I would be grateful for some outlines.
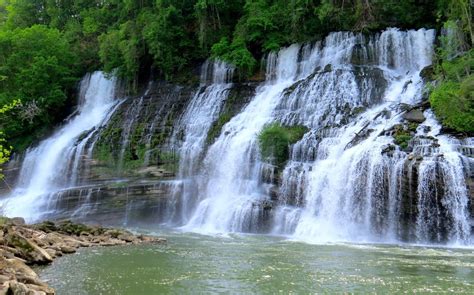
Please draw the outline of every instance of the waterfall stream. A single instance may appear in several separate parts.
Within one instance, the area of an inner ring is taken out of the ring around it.
[[[43,141],[39,145],[28,150],[25,155],[17,185],[8,198],[2,201],[1,208],[8,216],[23,216],[32,221],[37,220],[43,215],[54,209],[48,206],[52,196],[55,192],[68,187],[76,182],[79,162],[84,154],[84,150],[88,144],[94,146],[90,142],[98,128],[106,123],[120,101],[115,100],[115,93],[116,81],[105,77],[102,72],[96,72],[87,76],[81,81],[78,114],[68,121],[49,138]]]
[[[153,107],[151,81],[144,95],[133,100],[121,112],[116,112],[121,102],[115,98],[115,80],[106,78],[99,72],[86,76],[81,84],[79,114],[67,122],[52,136],[27,152],[16,187],[2,203],[3,212],[10,216],[24,216],[31,220],[37,220],[54,208],[54,192],[79,185],[85,163],[93,158],[93,151],[100,129],[118,113],[124,115],[119,122],[118,170],[122,170],[125,154],[137,126],[143,129],[144,158],[140,160],[140,167],[159,166],[153,153],[162,148],[153,140],[160,125],[172,129],[165,143],[179,152],[179,168],[174,178],[159,179],[152,189],[157,194],[142,202],[156,199],[159,215],[156,221],[191,231],[207,233],[249,232],[254,233],[269,233],[317,243],[344,241],[355,242],[392,242],[441,243],[453,245],[473,245],[472,181],[474,173],[474,140],[470,138],[461,139],[445,134],[426,103],[426,86],[420,72],[432,63],[435,31],[423,29],[406,31],[390,28],[378,34],[367,35],[344,32],[331,33],[324,40],[306,44],[295,44],[265,56],[265,81],[258,84],[248,99],[230,116],[225,107],[232,92],[243,86],[232,82],[235,68],[221,61],[206,61],[201,69],[200,83],[187,97],[186,104],[174,119],[175,100]],[[289,147],[289,159],[280,167],[261,158],[258,136],[266,126],[274,123],[284,126],[303,126],[308,130],[301,139]],[[125,223],[133,219],[132,193],[125,201]],[[86,188],[83,203],[100,196],[101,190]],[[178,99],[182,93],[178,86],[168,100]],[[77,208],[75,213],[87,214],[88,206]],[[399,142],[398,134],[410,134],[404,143]],[[414,122],[408,115],[415,111],[418,115]],[[216,126],[220,128],[218,133],[210,135]],[[142,189],[134,187],[134,197]],[[144,123],[143,112],[150,119]]]
[[[257,232],[265,230],[314,242],[343,241],[395,241],[403,237],[420,242],[430,241],[469,244],[471,237],[470,218],[467,208],[468,200],[463,161],[473,161],[458,152],[459,142],[446,136],[438,136],[439,130],[430,113],[424,112],[428,119],[411,142],[412,155],[395,147],[392,136],[386,136],[402,122],[403,106],[421,103],[424,84],[420,76],[421,69],[430,65],[435,34],[434,30],[403,31],[390,29],[372,38],[350,33],[332,33],[323,42],[304,46],[294,45],[270,55],[267,60],[266,82],[259,89],[247,107],[224,126],[221,135],[208,150],[201,169],[203,176],[198,191],[200,202],[185,228],[205,232]],[[265,165],[259,157],[257,139],[259,133],[269,122],[278,122],[285,125],[303,125],[311,129],[302,139],[292,147],[290,160],[282,172],[277,196],[272,199],[270,189],[274,184],[262,182]],[[404,166],[414,158],[413,163],[417,172],[416,191],[409,195],[404,194],[401,182]],[[406,199],[414,196],[418,198],[414,205],[418,214],[406,215]],[[406,218],[415,218],[415,227],[406,227]],[[268,202],[276,203],[271,211],[265,210]],[[395,149],[388,154],[386,149]],[[424,145],[428,145],[421,154]]]

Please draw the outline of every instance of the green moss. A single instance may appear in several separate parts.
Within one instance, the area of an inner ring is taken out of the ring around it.
[[[395,126],[395,132],[393,136],[394,138],[394,143],[396,144],[403,150],[407,149],[410,141],[412,139],[412,135],[411,134],[412,128],[417,128],[413,125],[411,124],[408,126],[399,125]]]
[[[50,232],[57,231],[57,227],[56,227],[55,223],[54,223],[50,221],[45,221],[41,223],[36,225],[35,226],[36,229],[46,232]]]
[[[404,133],[402,133],[394,136],[395,142],[398,145],[403,149],[409,148],[408,147],[409,142],[412,138],[412,136],[408,134]]]
[[[58,230],[61,232],[67,233],[73,235],[79,235],[82,233],[91,233],[94,229],[83,224],[77,223],[72,223],[71,221],[67,220],[62,222],[58,225]]]
[[[209,130],[208,133],[206,140],[206,143],[209,144],[211,143],[219,136],[224,125],[231,120],[232,116],[229,112],[223,112],[219,117],[213,124]]]
[[[166,170],[168,171],[175,172],[178,170],[179,162],[179,155],[174,152],[170,152],[162,151],[158,153],[157,158],[157,164],[162,167]]]
[[[291,127],[282,126],[276,122],[266,126],[260,133],[258,137],[260,152],[262,159],[280,167],[284,166],[284,165],[289,158],[289,149],[290,145],[295,143],[301,139],[308,130],[308,128],[304,126],[289,126]]]
[[[13,246],[11,247],[17,248],[21,251],[25,253],[29,253],[35,250],[31,244],[24,238],[23,238],[15,233],[7,235],[7,241],[8,245]]]

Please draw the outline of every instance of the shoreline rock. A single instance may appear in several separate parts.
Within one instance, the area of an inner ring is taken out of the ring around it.
[[[27,226],[22,218],[11,218],[0,217],[0,295],[55,295],[55,290],[42,281],[30,265],[45,265],[49,264],[62,255],[74,253],[81,247],[104,246],[110,246],[132,244],[155,244],[167,242],[164,238],[141,235],[135,235],[128,231],[121,229],[108,228],[97,226],[89,226],[68,221],[64,221],[56,223],[48,221]]]

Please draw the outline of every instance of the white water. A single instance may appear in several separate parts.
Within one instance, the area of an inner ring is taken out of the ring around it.
[[[48,203],[52,195],[59,190],[69,186],[71,182],[70,165],[72,164],[76,173],[78,166],[78,161],[73,160],[81,156],[88,141],[96,129],[107,122],[117,103],[115,99],[115,90],[116,84],[115,79],[108,79],[99,71],[85,77],[81,82],[80,103],[78,114],[67,122],[49,138],[41,142],[38,146],[27,151],[21,170],[17,185],[8,198],[2,202],[1,207],[4,214],[8,216],[23,216],[29,221],[34,221],[55,208],[48,208]],[[80,141],[79,139],[85,132],[92,132]]]
[[[469,199],[466,177],[472,175],[474,143],[472,139],[460,140],[441,134],[441,128],[429,109],[424,112],[426,119],[417,129],[406,151],[394,145],[394,129],[400,128],[407,105],[415,105],[421,102],[424,85],[419,72],[431,63],[435,33],[431,30],[404,31],[389,29],[373,37],[343,32],[330,34],[324,41],[305,45],[296,44],[268,56],[266,60],[266,81],[260,85],[249,103],[223,127],[219,137],[208,147],[206,141],[210,129],[221,113],[232,87],[233,68],[221,62],[206,62],[202,68],[201,83],[176,125],[170,142],[179,147],[180,167],[177,180],[159,183],[175,191],[160,211],[160,220],[173,225],[183,225],[186,230],[209,233],[246,232],[268,232],[316,243],[343,241],[446,243],[453,245],[472,245],[472,221],[468,211]],[[80,113],[53,136],[27,153],[19,183],[3,210],[10,216],[19,215],[35,219],[55,208],[47,206],[52,193],[77,183],[84,157],[91,158],[98,126],[106,123],[114,110],[113,94],[114,84],[97,73],[82,83],[83,103]],[[291,158],[282,170],[262,161],[259,155],[257,136],[266,125],[273,122],[289,125],[304,125],[310,130],[300,141],[291,146]],[[134,101],[126,113],[120,157],[124,157],[130,135],[141,112],[150,112],[142,98]],[[154,117],[143,140],[150,150],[146,152],[144,165],[149,165],[153,130],[158,123]],[[87,206],[75,212],[82,215]],[[82,140],[77,139],[91,129]]]
[[[206,231],[240,231],[247,230],[251,225],[256,223],[253,207],[253,201],[259,199],[264,196],[262,189],[258,186],[259,172],[259,166],[254,164],[254,160],[256,145],[256,136],[267,122],[271,121],[271,114],[278,101],[278,97],[285,88],[291,85],[298,70],[297,61],[299,46],[294,46],[281,51],[277,56],[270,56],[267,68],[267,75],[276,77],[259,88],[256,95],[246,108],[223,127],[220,137],[216,141],[209,149],[204,162],[204,173],[208,178],[201,184],[200,193],[200,202],[187,227],[196,228]]]
[[[213,61],[208,60],[203,65],[201,71],[200,86],[191,100],[175,128],[171,141],[175,143],[179,142],[178,136],[184,133],[184,137],[179,145],[179,169],[178,176],[180,180],[174,183],[171,207],[167,220],[171,222],[175,222],[182,224],[187,221],[188,217],[196,199],[197,183],[200,177],[198,174],[199,166],[205,147],[208,134],[213,122],[217,120],[222,108],[224,102],[227,98],[232,85],[232,80],[234,68],[226,63],[217,60]]]
[[[413,150],[411,155],[398,149],[387,155],[381,152],[393,143],[393,137],[383,135],[401,122],[402,104],[413,105],[420,102],[424,85],[419,73],[426,66],[430,65],[433,52],[434,30],[402,31],[390,29],[375,37],[369,38],[349,33],[334,33],[329,35],[324,42],[305,46],[294,45],[268,57],[267,62],[267,80],[246,108],[225,125],[220,136],[209,149],[203,162],[198,193],[200,201],[185,229],[203,232],[259,232],[268,217],[262,208],[264,203],[270,201],[269,192],[271,185],[261,182],[266,165],[259,160],[257,136],[267,123],[276,121],[288,125],[300,124],[312,129],[302,140],[292,147],[292,158],[284,170],[270,228],[273,233],[287,235],[312,242],[345,241],[394,241],[399,239],[471,244],[470,222],[467,207],[468,200],[463,161],[471,161],[459,153],[455,141],[446,136],[435,137],[429,142],[441,145],[439,151],[430,150],[417,164],[411,163],[419,173],[417,188],[411,195],[418,196],[416,226],[407,229],[402,223],[407,217],[403,215],[407,196],[403,195],[401,182],[404,165],[422,146],[415,139],[411,143]],[[428,112],[425,124],[432,129],[424,136],[437,136],[439,132]],[[435,181],[444,181],[445,192],[434,194]],[[431,211],[441,203],[444,209],[436,214]],[[352,60],[355,54],[360,57],[362,67]],[[359,114],[353,111],[358,108],[363,111]],[[443,221],[450,224],[442,226]]]

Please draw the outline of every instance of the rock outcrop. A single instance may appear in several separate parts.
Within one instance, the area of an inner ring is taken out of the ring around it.
[[[41,280],[37,274],[30,266],[35,265],[42,265],[50,263],[56,258],[65,254],[75,253],[78,248],[82,247],[123,245],[127,244],[164,243],[166,239],[141,235],[135,235],[125,230],[119,229],[113,229],[96,226],[88,226],[65,221],[55,223],[47,221],[39,224],[31,225],[25,225],[23,220],[18,218],[11,219],[0,217],[0,295],[7,294],[46,295],[55,294],[54,290]]]

